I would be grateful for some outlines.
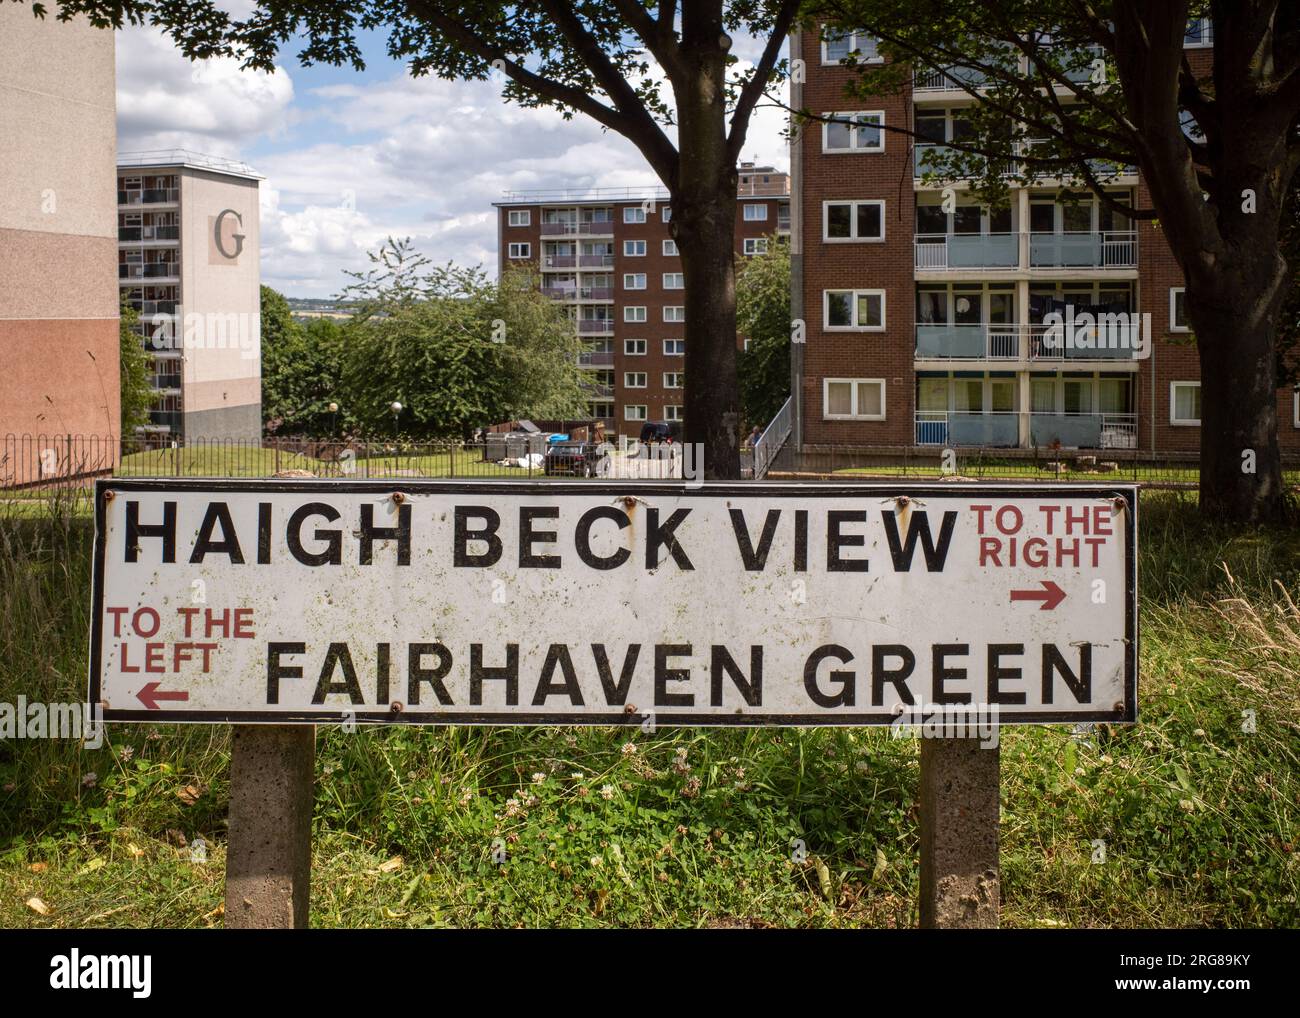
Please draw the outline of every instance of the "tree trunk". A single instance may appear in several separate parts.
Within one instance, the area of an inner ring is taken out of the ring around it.
[[[1201,428],[1200,509],[1206,517],[1250,524],[1280,522],[1285,506],[1277,428],[1277,373],[1274,347],[1286,285],[1286,263],[1274,246],[1271,251],[1243,258],[1237,265],[1218,263],[1213,272],[1200,273],[1188,282],[1185,300],[1189,324],[1196,336],[1201,369]]]

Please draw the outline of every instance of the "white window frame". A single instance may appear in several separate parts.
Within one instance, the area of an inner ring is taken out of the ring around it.
[[[864,420],[881,421],[886,419],[886,380],[882,378],[823,378],[823,420]],[[880,387],[880,415],[868,415],[856,413],[858,396],[858,387],[862,384],[875,384]],[[845,384],[851,385],[851,412],[846,415],[829,413],[829,385],[834,384]]]
[[[680,272],[662,273],[662,287],[666,290],[679,290],[684,289],[684,273]],[[680,284],[674,285],[670,282],[670,278],[680,279]]]
[[[839,199],[823,201],[822,230],[822,242],[835,244],[852,243],[883,243],[886,238],[886,204],[885,200],[867,199]],[[877,205],[880,210],[880,225],[881,231],[879,237],[872,237],[852,235],[846,238],[842,237],[833,238],[829,236],[829,207],[838,205],[854,206],[851,216],[851,225],[854,230],[857,226],[856,205]]]
[[[862,48],[858,41],[858,36],[873,39],[879,44],[879,40],[864,31],[855,29],[839,33],[848,36],[850,40],[850,52],[856,51],[861,52]],[[833,60],[829,58],[828,49],[828,41],[824,37],[820,41],[820,61],[823,66],[840,66],[845,62],[842,60]],[[856,62],[860,65],[883,63],[884,57],[877,52],[877,56],[860,59]]]
[[[1186,333],[1191,330],[1187,324],[1178,325],[1176,318],[1176,303],[1177,295],[1182,294],[1184,299],[1184,317],[1186,312],[1185,287],[1170,287],[1169,292],[1169,332]]]
[[[648,346],[647,340],[643,339],[626,338],[624,341],[624,356],[644,356],[647,354]],[[636,344],[640,344],[640,349],[636,349]]]
[[[531,257],[531,244],[528,242],[512,242],[508,244],[508,259],[527,259]]]
[[[647,221],[646,210],[643,206],[625,206],[623,209],[623,224],[642,224]]]
[[[757,202],[743,204],[743,221],[748,222],[764,222],[768,220],[768,207],[767,203]]]
[[[623,322],[633,324],[644,324],[647,320],[645,306],[634,306],[628,305],[623,307]],[[635,313],[640,312],[639,318]]]
[[[671,221],[672,216],[671,207],[670,205],[663,205],[661,211],[661,220],[666,223]]]
[[[1176,397],[1178,389],[1184,387],[1193,387],[1199,390],[1201,386],[1200,381],[1170,381],[1170,399],[1169,420],[1170,426],[1185,427],[1198,427],[1202,424],[1200,418],[1193,420],[1176,418]]]
[[[1186,39],[1186,29],[1183,46],[1184,49],[1205,49],[1213,47],[1213,30],[1212,19],[1207,17],[1198,17],[1196,18],[1189,18],[1189,22],[1196,22],[1199,30],[1199,41],[1189,43]]]
[[[880,129],[880,144],[876,147],[860,146],[856,144],[857,132],[850,134],[851,145],[847,148],[832,148],[827,145],[829,122],[822,121],[821,142],[822,153],[830,155],[847,154],[883,153],[886,147],[885,112],[881,110],[866,110],[864,111],[838,111],[823,115],[833,119],[865,117],[878,117],[877,125]]]
[[[626,290],[642,290],[646,289],[646,273],[623,273],[623,288]]]
[[[685,309],[684,305],[664,305],[662,320],[667,323],[683,323],[685,320]],[[674,317],[669,315],[669,311],[677,312]]]
[[[643,422],[648,420],[648,406],[644,404],[625,404],[624,409],[624,420],[631,422]]]
[[[662,255],[669,257],[677,257],[679,253],[675,240],[671,239],[664,239],[662,242]]]
[[[642,239],[625,239],[623,243],[623,255],[626,257],[642,257],[646,256],[647,250],[646,241]]]
[[[642,372],[624,372],[623,387],[627,389],[643,389],[648,388],[648,372],[640,371]],[[636,379],[640,379],[639,383]]]
[[[823,291],[823,330],[835,332],[885,332],[887,325],[886,291],[882,289],[856,289],[850,290],[828,289]],[[880,326],[865,326],[856,324],[844,325],[831,325],[829,321],[829,298],[832,293],[851,293],[851,305],[853,317],[856,323],[858,298],[863,295],[878,295],[880,299],[881,321]]]
[[[522,210],[508,210],[508,218],[507,225],[510,227],[529,227],[531,224],[531,210],[526,209]]]
[[[767,253],[768,238],[765,237],[743,238],[743,256],[753,256]]]
[[[662,340],[663,346],[663,355],[669,357],[684,357],[685,351],[685,340],[681,338],[666,338]],[[669,344],[681,344],[682,348],[679,350],[670,349]]]
[[[677,371],[673,372],[663,372],[663,388],[669,390],[684,389],[684,371]],[[676,385],[671,380],[676,379]]]
[[[681,404],[665,404],[664,408],[666,421],[680,421],[684,420],[684,406]]]
[[[1300,389],[1296,389],[1293,394],[1293,426],[1300,429]]]

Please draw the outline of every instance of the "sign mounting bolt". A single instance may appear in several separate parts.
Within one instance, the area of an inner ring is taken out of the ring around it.
[[[399,505],[405,501],[405,496],[403,492],[398,491],[392,493],[391,498],[393,502]]]

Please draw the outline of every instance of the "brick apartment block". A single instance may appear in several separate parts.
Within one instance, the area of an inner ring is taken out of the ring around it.
[[[638,437],[644,421],[681,420],[684,400],[684,294],[681,263],[670,235],[671,208],[666,191],[650,188],[511,193],[497,203],[499,266],[532,269],[545,293],[562,303],[588,347],[581,361],[598,372],[589,403],[589,415],[604,420],[608,433]],[[789,176],[772,168],[741,164],[735,242],[740,258],[757,252],[773,234],[789,235]]]
[[[793,447],[832,445],[867,447],[1061,447],[1168,454],[1199,448],[1199,364],[1185,327],[1174,320],[1183,277],[1156,224],[1114,216],[1088,194],[1075,206],[1059,201],[1060,180],[1012,190],[1007,212],[980,208],[955,181],[957,209],[949,215],[940,207],[942,187],[922,183],[919,166],[927,143],[942,144],[962,129],[962,111],[976,101],[945,75],[918,73],[904,95],[846,101],[844,92],[854,73],[840,62],[852,50],[860,61],[875,59],[876,43],[863,33],[813,31],[793,35],[790,56],[805,61],[805,80],[792,86],[794,108],[858,117],[857,126],[809,124],[791,147],[793,314],[805,324],[805,342],[792,348]],[[1148,359],[1134,359],[1129,350],[1048,349],[1041,317],[1066,303],[1083,310],[1149,313],[1154,342]],[[1195,71],[1208,73],[1212,56],[1209,19],[1189,24],[1186,53]],[[1277,393],[1282,449],[1300,450],[1296,395],[1289,389]],[[1149,208],[1149,194],[1135,171],[1115,178],[1112,190]],[[877,128],[880,119],[921,132],[927,141]]]

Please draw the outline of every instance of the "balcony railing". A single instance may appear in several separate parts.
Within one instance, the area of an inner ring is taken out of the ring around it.
[[[609,268],[613,267],[614,261],[614,254],[583,254],[578,256],[578,266],[584,268]]]
[[[1076,335],[1070,338],[1065,335],[1065,327],[1056,330],[1054,339],[1051,327],[1037,323],[1028,327],[1028,340],[1029,358],[1034,361],[1055,361],[1106,360],[1136,362],[1139,349],[1140,326],[1131,315],[1128,322],[1106,322],[1086,328],[1075,327]]]
[[[1021,358],[1022,340],[1022,327],[1014,324],[992,324],[954,325],[918,324],[916,328],[916,359],[972,360],[1017,360]]]
[[[918,411],[915,416],[915,440],[917,445],[955,447],[966,446],[1002,448],[1021,447],[1022,424],[1026,426],[1029,447],[1049,448],[1120,449],[1136,448],[1137,416],[1131,413],[1054,413],[1017,411],[995,412],[967,411]]]
[[[555,299],[565,301],[572,301],[576,299],[578,289],[574,286],[563,287],[551,286],[543,286],[540,291],[546,296]]]
[[[913,88],[916,92],[934,91],[955,92],[965,91],[970,87],[978,87],[986,84],[987,78],[984,73],[973,68],[959,67],[917,71],[914,75]]]
[[[1137,233],[1133,231],[1103,232],[1031,233],[1029,243],[1029,264],[1031,268],[1135,268],[1137,264]]]
[[[612,235],[614,231],[613,220],[607,221],[541,223],[541,235],[545,237],[562,236],[603,236]]]
[[[172,203],[179,202],[180,188],[155,188],[153,189],[134,189],[118,191],[118,205],[139,205]]]
[[[179,226],[173,225],[169,226],[141,226],[119,227],[118,235],[120,241],[172,241],[179,240]]]
[[[612,351],[584,351],[579,354],[578,364],[584,367],[607,367],[614,365],[614,355]]]
[[[542,269],[571,269],[577,266],[577,255],[543,255],[542,264]]]
[[[578,319],[578,333],[582,335],[612,335],[614,327],[613,319]]]
[[[605,287],[586,286],[579,288],[578,295],[580,300],[613,300],[613,291],[611,287]]]
[[[147,279],[170,278],[179,276],[179,263],[151,263],[147,264],[129,263],[119,264],[119,279]]]
[[[942,158],[944,152],[950,150],[950,146],[936,143],[919,143],[914,146],[914,177],[919,180],[928,172],[932,172],[935,168],[925,165],[927,155],[932,151]],[[998,171],[1000,176],[1009,176],[1019,172],[1019,162],[1009,160],[1004,163],[998,164]]]
[[[1013,233],[994,234],[918,234],[915,239],[915,269],[920,270],[960,270],[976,268],[1015,268],[1020,265],[1018,235]]]
[[[1119,322],[1079,330],[1073,340],[1066,340],[1063,328],[1052,338],[1046,325],[1025,323],[959,324],[917,324],[915,358],[919,360],[1014,361],[1024,360],[1057,362],[1102,360],[1135,363],[1140,346],[1137,322]]]

